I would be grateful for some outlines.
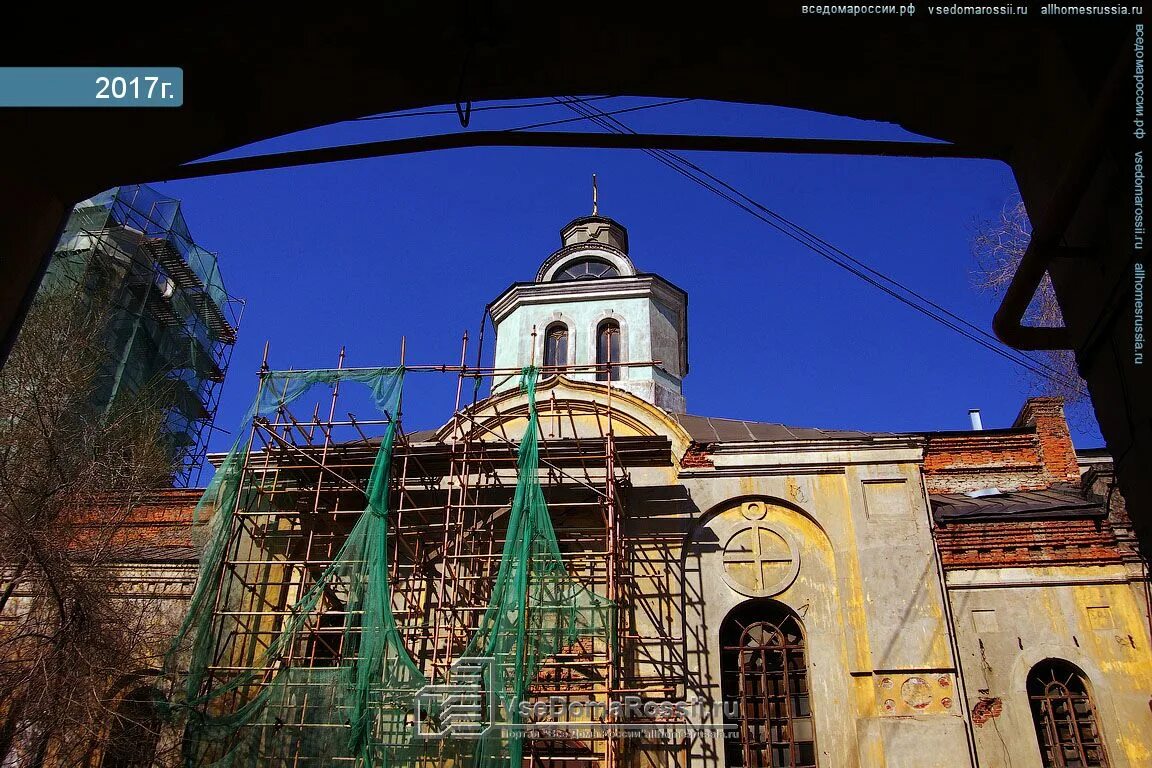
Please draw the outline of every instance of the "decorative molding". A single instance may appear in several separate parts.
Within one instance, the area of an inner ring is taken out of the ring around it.
[[[719,477],[745,477],[807,475],[842,475],[846,473],[846,466],[822,465],[814,465],[797,465],[730,467],[682,470],[678,475],[678,479],[711,479]]]
[[[831,432],[825,437],[801,437],[779,440],[748,440],[715,442],[716,453],[738,454],[764,452],[800,452],[813,449],[868,450],[904,450],[914,452],[912,461],[919,462],[923,454],[924,442],[921,436],[914,434],[864,433],[860,435],[845,435]]]
[[[629,256],[622,250],[610,244],[593,241],[587,241],[562,247],[550,255],[540,267],[535,278],[536,283],[548,283],[564,264],[571,260],[576,260],[586,255],[603,259],[618,269],[623,277],[635,276],[637,271]]]
[[[494,322],[500,324],[515,310],[526,305],[588,300],[603,300],[637,298],[651,299],[655,298],[666,303],[687,305],[687,293],[658,275],[648,274],[638,274],[633,276],[543,283],[514,283],[492,302],[490,311]]]
[[[741,513],[745,520],[729,535],[723,547],[721,577],[733,590],[748,597],[759,598],[776,596],[787,590],[797,578],[800,567],[800,548],[789,530],[766,520],[768,507],[763,500],[756,499],[741,503]],[[764,573],[767,566],[769,573]]]
[[[664,410],[614,383],[610,395],[605,383],[573,379],[562,375],[544,377],[536,389],[538,404],[544,402],[555,391],[558,404],[570,405],[579,413],[590,413],[597,409],[606,407],[610,399],[614,417],[634,427],[642,434],[667,436],[671,440],[674,461],[684,454],[692,442],[691,437],[683,427]],[[527,418],[527,396],[515,387],[496,393],[463,410],[467,417],[462,422],[477,422],[476,433],[482,434],[500,424]],[[457,422],[452,419],[437,430],[435,439],[440,442],[450,441]]]

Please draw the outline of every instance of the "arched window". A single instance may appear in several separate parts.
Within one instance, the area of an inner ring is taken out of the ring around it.
[[[598,366],[604,366],[621,361],[620,325],[613,320],[605,320],[597,328],[597,353],[596,362]],[[597,381],[620,380],[620,368],[613,364],[610,368],[598,369],[596,375]]]
[[[158,691],[154,687],[144,686],[130,691],[120,701],[114,713],[106,747],[100,764],[102,768],[149,768],[153,765],[161,724],[157,704],[161,700]]]
[[[554,280],[559,281],[619,277],[619,271],[615,266],[599,259],[584,259],[572,263],[555,275]]]
[[[739,727],[725,736],[726,765],[745,768],[760,767],[812,768],[817,765],[814,728],[810,702],[804,633],[796,615],[782,604],[769,600],[752,600],[737,607],[725,618],[720,630],[723,698],[726,724]]]
[[[547,327],[544,344],[544,366],[568,366],[568,327],[562,323],[554,323]]]
[[[1043,765],[1047,768],[1107,768],[1108,762],[1105,753],[1094,707],[1083,673],[1071,663],[1062,660],[1048,659],[1036,665],[1029,674],[1027,687]]]

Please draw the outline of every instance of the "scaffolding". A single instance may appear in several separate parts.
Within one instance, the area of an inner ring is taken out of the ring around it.
[[[180,203],[143,184],[113,188],[74,207],[42,282],[41,294],[76,293],[102,319],[107,357],[92,398],[94,407],[107,409],[119,397],[135,395],[150,385],[162,384],[165,432],[178,486],[198,484],[207,449],[207,433],[212,425],[240,323],[243,302],[227,294],[215,255],[195,243],[183,217]]]
[[[415,683],[451,683],[461,657],[474,652],[494,609],[494,591],[507,566],[510,513],[524,480],[522,428],[532,423],[522,405],[509,414],[475,396],[483,380],[522,372],[466,366],[467,334],[458,365],[401,366],[404,375],[436,371],[457,376],[453,418],[437,432],[404,432],[401,403],[372,417],[358,416],[344,404],[345,377],[358,369],[345,368],[343,349],[323,396],[254,409],[238,482],[247,486],[235,508],[212,507],[213,514],[227,516],[224,550],[203,579],[214,579],[210,620],[203,625],[211,649],[188,694],[194,723],[242,711],[273,686],[276,705],[250,719],[258,746],[246,747],[260,766],[364,765],[370,759],[347,751],[333,735],[348,732],[349,716],[321,691],[324,671],[355,655],[365,611],[352,605],[347,577],[332,578],[352,530],[371,506],[370,476],[380,465],[381,442],[390,445],[390,475],[387,491],[387,600],[401,646],[419,670],[420,681],[405,677],[392,698],[412,697]],[[527,710],[535,712],[516,737],[516,751],[489,750],[484,759],[469,740],[426,740],[416,750],[379,752],[371,760],[385,765],[526,765],[568,768],[623,765],[631,741],[623,738],[612,703],[630,694],[668,696],[684,690],[671,675],[644,676],[637,671],[638,636],[629,625],[634,588],[632,539],[625,529],[625,512],[633,468],[672,466],[671,446],[667,437],[617,436],[613,423],[612,384],[607,382],[605,402],[582,400],[578,409],[552,395],[535,403],[538,462],[529,469],[541,488],[566,575],[587,592],[578,610],[595,612],[594,631],[575,632],[545,650],[523,687]],[[201,745],[187,753],[189,766],[241,764],[234,734],[228,744]],[[391,730],[417,728],[419,715],[403,712]],[[540,370],[542,376],[598,370],[595,365]],[[268,372],[266,348],[261,387],[291,385]],[[514,622],[533,625],[533,605],[524,602]],[[377,724],[375,738],[388,743],[388,729]]]

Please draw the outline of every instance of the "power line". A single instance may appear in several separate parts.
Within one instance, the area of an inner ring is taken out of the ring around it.
[[[670,151],[645,149],[647,154],[679,174],[736,206],[874,287],[974,342],[1039,376],[1048,378],[1081,391],[1082,385],[1048,364],[1013,350],[1009,351],[992,335],[913,290],[862,262],[753,199],[699,166]],[[578,97],[556,98],[583,118],[613,133],[637,133],[627,125],[596,107],[587,105]],[[883,283],[895,285],[898,291]]]
[[[376,115],[362,116],[346,122],[353,122],[383,120],[412,117],[446,115],[457,115],[455,107],[449,109],[436,109],[387,113]],[[524,109],[556,106],[556,100],[551,99],[540,101],[501,105],[474,106],[471,111],[490,111]],[[591,102],[618,97],[613,95],[602,95],[600,96],[583,97],[584,102]]]
[[[672,105],[693,101],[695,98],[680,98],[608,111],[598,110],[601,115],[605,117]],[[583,116],[573,117],[521,126],[506,130],[513,131],[521,131],[583,121],[589,118]]]
[[[663,150],[653,150],[648,153],[654,156],[663,154],[668,157],[657,159],[682,175],[737,206],[830,261],[900,301],[975,342],[1036,374],[1057,380],[1079,390],[1079,382],[1069,379],[1058,369],[1018,352],[1003,349],[998,339],[976,326],[831,245],[809,231],[764,206],[697,165],[674,153]],[[821,248],[840,254],[864,270],[893,285],[971,329],[971,333],[871,278]],[[608,117],[591,112],[596,108],[590,107],[582,113],[602,127],[613,130],[612,122],[618,125],[617,131],[635,132],[620,121],[610,118],[598,122],[595,117]],[[722,187],[718,189],[681,168],[678,163],[701,174]],[[581,112],[573,103],[565,103],[576,112]],[[735,199],[723,189],[729,190],[740,199]],[[752,211],[741,199],[757,209]],[[775,221],[767,219],[761,212],[772,217]],[[1048,372],[1038,370],[1036,366],[1046,368]]]

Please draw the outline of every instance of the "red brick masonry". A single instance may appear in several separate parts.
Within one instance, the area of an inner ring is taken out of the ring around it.
[[[929,493],[962,493],[978,489],[997,488],[1004,490],[1039,490],[1049,486],[1051,481],[1044,468],[1037,436],[1032,430],[989,430],[958,433],[936,433],[928,436],[924,461],[924,471]]]
[[[936,433],[928,434],[924,463],[924,471],[929,493],[961,493],[979,489],[996,488],[1003,490],[1040,490],[1057,483],[1079,483],[1080,476],[1075,449],[1068,429],[1060,398],[1027,399],[1012,429]]]
[[[1099,565],[1121,563],[1121,555],[1114,532],[1106,518],[1091,519],[1054,519],[1023,521],[975,521],[936,526],[935,532],[944,568],[955,569],[1064,565]]]
[[[1125,526],[1126,518],[1121,507],[1105,517],[1101,508],[1081,492],[1081,474],[1060,398],[1040,397],[1027,400],[1011,429],[937,433],[927,435],[923,472],[930,494],[966,494],[974,490],[996,489],[1002,492],[1052,491],[1084,499],[1064,514],[1027,515],[1017,520],[1007,516],[937,519],[934,531],[945,569],[962,569],[1072,565],[1103,565],[1123,562],[1125,548],[1118,543],[1115,525]]]
[[[999,717],[1002,712],[1002,702],[1000,698],[996,697],[981,696],[978,702],[972,709],[972,721],[978,727],[983,726],[988,720]]]
[[[694,468],[710,468],[714,466],[713,461],[710,456],[708,446],[697,443],[692,443],[686,451],[681,461],[681,468],[685,469]]]
[[[1040,456],[1046,472],[1053,482],[1079,482],[1080,474],[1076,453],[1067,424],[1063,409],[1063,402],[1060,398],[1044,397],[1035,397],[1027,400],[1017,418],[1014,426],[1019,427],[1031,426],[1035,428],[1040,450]]]
[[[147,551],[148,560],[165,559],[165,553],[178,560],[195,557],[195,534],[200,525],[193,523],[194,511],[204,489],[177,489],[169,488],[152,491],[138,501],[127,516],[123,516],[124,500],[111,495],[107,501],[77,515],[71,522],[75,546],[87,546],[108,538],[105,544],[110,552],[122,553],[129,559],[133,559],[131,553]]]

